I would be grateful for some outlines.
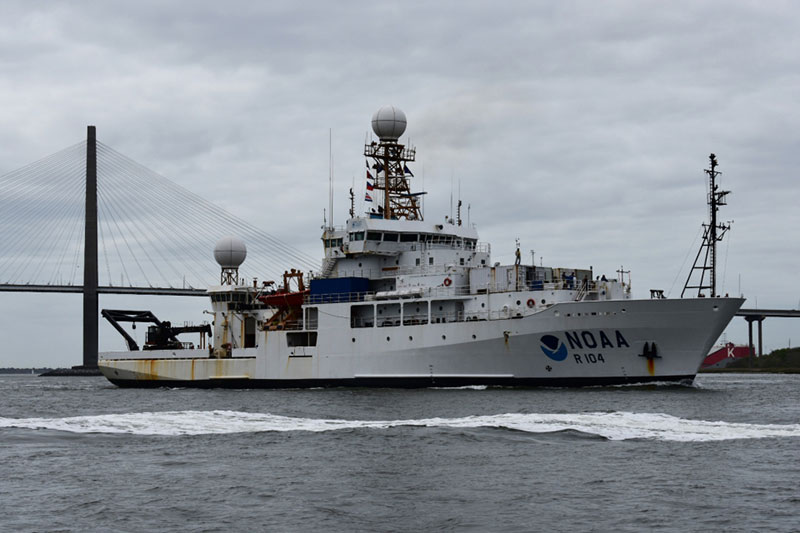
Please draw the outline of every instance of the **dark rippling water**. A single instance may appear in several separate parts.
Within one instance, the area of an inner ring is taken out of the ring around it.
[[[256,391],[167,389],[157,390],[118,389],[101,378],[46,378],[0,375],[0,531],[450,531],[798,531],[800,527],[800,375],[702,375],[694,387],[607,387],[576,390],[479,388],[475,389],[381,390],[355,389]]]

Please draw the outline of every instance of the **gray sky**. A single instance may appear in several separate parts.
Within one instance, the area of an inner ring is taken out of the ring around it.
[[[316,257],[323,255],[318,234],[327,203],[328,131],[332,127],[336,183],[336,223],[345,220],[352,177],[363,195],[363,142],[375,109],[391,103],[407,112],[411,140],[418,150],[413,187],[427,189],[426,219],[441,219],[449,212],[451,185],[455,181],[484,241],[491,242],[495,261],[512,262],[515,237],[551,266],[593,267],[599,273],[631,268],[635,297],[649,297],[649,288],[661,288],[678,297],[689,265],[679,272],[706,215],[704,172],[709,152],[718,154],[723,187],[734,191],[720,217],[736,222],[719,252],[724,291],[748,296],[747,307],[798,308],[800,197],[797,126],[800,121],[800,5],[794,2],[644,2],[640,1],[462,2],[194,2],[165,7],[164,2],[24,2],[4,1],[0,7],[0,175],[82,140],[87,124],[96,124],[100,141]],[[6,312],[0,330],[0,366],[71,365],[81,361],[80,297],[75,295],[25,295],[0,293]],[[164,319],[201,321],[205,300],[101,296],[100,307],[151,309]],[[800,320],[771,319],[763,323],[767,350],[800,343]],[[101,349],[123,349],[122,339],[105,322],[101,323]],[[746,343],[745,320],[736,318],[726,333],[729,340]]]

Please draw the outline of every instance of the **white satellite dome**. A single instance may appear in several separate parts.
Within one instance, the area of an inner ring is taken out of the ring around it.
[[[373,114],[372,121],[372,127],[374,132],[381,140],[390,141],[395,141],[406,131],[407,121],[404,112],[394,106],[389,105],[382,107]]]
[[[234,236],[227,236],[220,239],[216,244],[214,251],[214,255],[215,259],[222,268],[238,268],[245,260],[247,253],[245,244],[242,240]]]

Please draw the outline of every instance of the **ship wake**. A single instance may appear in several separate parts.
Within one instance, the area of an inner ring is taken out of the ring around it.
[[[378,430],[400,427],[455,428],[496,428],[538,434],[574,431],[613,440],[644,439],[666,441],[696,442],[783,437],[800,437],[800,424],[755,424],[687,419],[661,413],[597,412],[557,414],[533,413],[512,413],[451,418],[432,418],[397,420],[357,420],[302,418],[263,413],[215,410],[211,411],[175,411],[130,413],[58,418],[0,418],[0,428],[42,429],[75,433],[124,434],[158,436],[169,436],[248,433],[263,432],[322,432],[352,429]]]

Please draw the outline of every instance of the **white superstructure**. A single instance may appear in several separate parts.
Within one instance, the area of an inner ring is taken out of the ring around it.
[[[407,124],[401,110],[387,105],[373,115],[373,128],[381,141],[366,144],[368,194],[374,207],[362,216],[352,216],[342,228],[325,227],[322,237],[325,253],[321,271],[313,275],[308,288],[300,271],[287,271],[281,284],[240,284],[236,270],[246,256],[245,244],[232,236],[219,242],[214,252],[222,268],[221,285],[209,288],[214,319],[212,345],[207,351],[171,350],[101,354],[100,369],[111,381],[122,386],[281,387],[350,385],[363,386],[556,385],[581,385],[693,379],[705,355],[743,302],[741,298],[632,299],[629,282],[597,276],[589,269],[547,267],[521,264],[519,249],[515,265],[492,264],[490,245],[479,242],[476,229],[463,225],[460,216],[439,223],[423,220],[419,203],[421,193],[411,192],[408,163],[414,160],[416,150],[397,143]]]

